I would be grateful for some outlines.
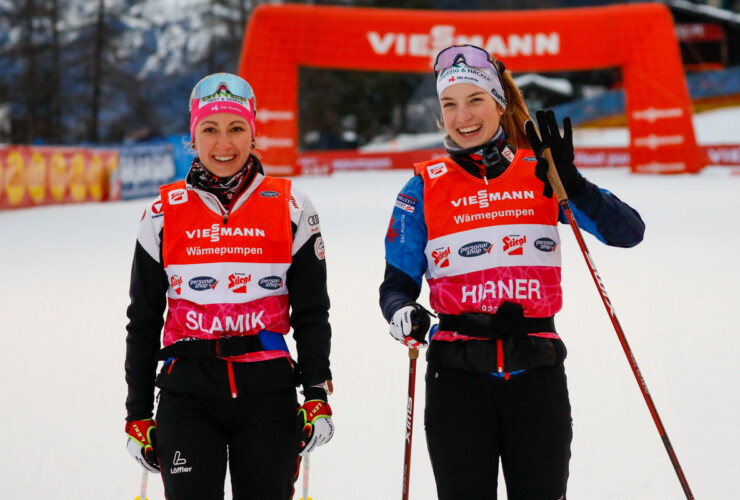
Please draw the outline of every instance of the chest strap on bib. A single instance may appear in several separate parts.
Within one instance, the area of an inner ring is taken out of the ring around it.
[[[166,360],[170,358],[175,358],[191,356],[205,356],[224,357],[235,356],[253,352],[258,352],[264,350],[263,344],[258,335],[242,336],[228,337],[216,339],[197,339],[177,342],[161,349],[157,356],[159,360]]]
[[[504,302],[499,308],[498,313],[494,315],[483,313],[466,313],[458,315],[439,314],[439,330],[453,331],[466,336],[496,339],[511,337],[515,337],[532,333],[550,332],[555,333],[554,317],[538,318],[523,317],[522,306],[509,302]]]

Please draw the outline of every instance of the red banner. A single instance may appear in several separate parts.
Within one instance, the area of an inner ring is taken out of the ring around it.
[[[254,10],[245,36],[239,72],[254,87],[257,98],[257,140],[269,145],[262,156],[267,173],[288,175],[298,173],[297,135],[298,68],[302,66],[372,71],[425,72],[432,78],[432,65],[437,52],[454,43],[473,43],[500,57],[512,72],[586,70],[596,68],[621,68],[626,95],[626,112],[631,140],[629,147],[631,167],[634,172],[698,172],[708,161],[695,140],[689,95],[672,17],[668,8],[658,2],[599,7],[530,11],[458,12],[289,5],[260,5]]]
[[[63,203],[74,203],[92,201],[102,201],[110,198],[110,179],[118,164],[118,152],[113,150],[61,147],[38,147],[18,145],[16,146],[0,147],[0,209],[17,208]]]

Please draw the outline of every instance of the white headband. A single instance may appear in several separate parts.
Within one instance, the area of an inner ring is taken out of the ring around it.
[[[499,75],[493,68],[486,68],[470,67],[461,62],[456,65],[448,68],[440,72],[437,79],[437,92],[439,97],[449,87],[455,84],[464,83],[472,84],[482,89],[492,96],[495,101],[505,109],[507,105]]]

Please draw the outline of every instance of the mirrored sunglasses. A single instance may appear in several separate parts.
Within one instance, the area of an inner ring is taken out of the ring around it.
[[[496,70],[492,57],[483,49],[473,45],[466,44],[464,45],[457,45],[446,48],[437,55],[434,66],[434,72],[436,77],[442,71],[451,67],[461,62],[471,67],[485,68],[490,67]]]
[[[250,85],[243,79],[235,75],[228,73],[217,73],[208,76],[199,81],[194,88],[191,94],[189,102],[189,107],[192,112],[192,104],[194,99],[201,99],[212,96],[224,89],[231,95],[247,100],[251,100],[256,103],[256,99],[253,91]]]

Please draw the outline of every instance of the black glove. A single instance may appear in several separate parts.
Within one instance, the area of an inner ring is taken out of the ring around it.
[[[561,137],[555,115],[552,110],[538,110],[536,114],[541,140],[538,136],[533,123],[529,120],[525,125],[525,131],[531,147],[538,161],[535,171],[536,177],[545,183],[544,195],[549,197],[553,194],[547,178],[548,163],[542,156],[542,152],[549,147],[559,176],[565,190],[569,196],[577,194],[585,187],[585,180],[580,174],[574,164],[574,153],[572,137],[572,129],[569,117],[565,118],[563,122],[564,128],[563,136]]]

